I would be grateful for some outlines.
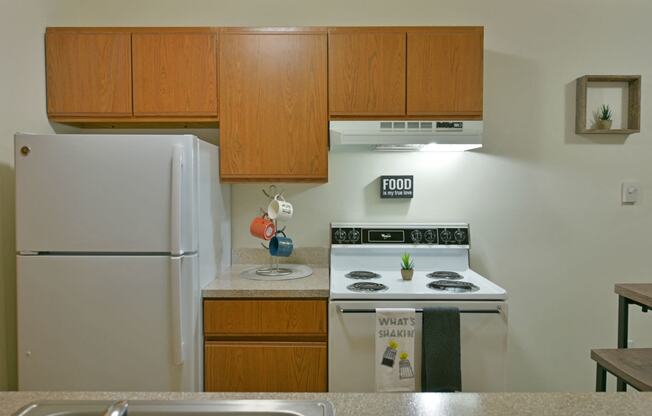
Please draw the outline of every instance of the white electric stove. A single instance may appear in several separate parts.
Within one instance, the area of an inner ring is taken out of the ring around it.
[[[376,308],[414,308],[417,313],[429,306],[457,306],[461,313],[462,379],[463,391],[500,391],[504,389],[504,365],[507,342],[507,295],[506,290],[469,268],[470,238],[469,224],[460,223],[439,224],[435,223],[403,224],[393,223],[332,223],[331,229],[329,332],[329,391],[371,392],[374,388],[374,337]],[[415,270],[412,280],[403,280],[400,271],[402,253],[408,253],[413,257]],[[421,322],[417,319],[416,354],[417,392],[420,388]]]

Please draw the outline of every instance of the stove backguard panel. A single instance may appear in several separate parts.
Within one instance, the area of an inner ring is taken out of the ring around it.
[[[431,272],[440,270],[461,271],[469,268],[469,250],[464,248],[443,248],[377,246],[369,248],[363,247],[343,247],[331,246],[331,270],[335,271],[348,272],[354,270],[368,270],[372,271],[387,270],[400,270],[401,254],[405,252],[410,253],[414,261],[415,270]]]

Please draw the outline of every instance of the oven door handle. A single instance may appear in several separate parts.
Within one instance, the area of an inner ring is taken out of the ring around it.
[[[464,309],[459,311],[460,313],[477,314],[499,314],[503,312],[502,306],[498,306],[494,309]],[[337,308],[338,312],[345,314],[367,314],[376,313],[377,309],[352,309],[344,308],[338,305]],[[423,308],[416,308],[415,311],[417,313],[423,313]]]

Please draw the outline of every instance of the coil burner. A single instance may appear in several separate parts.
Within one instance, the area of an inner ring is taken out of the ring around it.
[[[371,282],[358,282],[347,286],[347,290],[348,289],[355,292],[367,292],[367,293],[384,291],[388,289],[385,285],[379,283]]]
[[[456,280],[464,279],[463,278],[463,276],[456,272],[450,271],[437,271],[427,274],[427,277],[435,279]]]
[[[458,293],[474,292],[479,290],[479,287],[471,283],[467,282],[460,281],[442,280],[437,280],[428,284],[427,286],[432,289],[436,290],[449,292]]]
[[[379,274],[374,272],[361,270],[357,270],[359,271],[352,271],[348,273],[345,275],[347,278],[359,280],[363,280],[380,278],[382,276]]]

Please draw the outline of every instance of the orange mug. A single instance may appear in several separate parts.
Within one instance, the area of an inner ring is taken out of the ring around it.
[[[254,218],[250,225],[250,232],[252,236],[265,240],[270,240],[275,235],[276,231],[273,221],[268,218],[267,214],[262,215],[264,216]]]

